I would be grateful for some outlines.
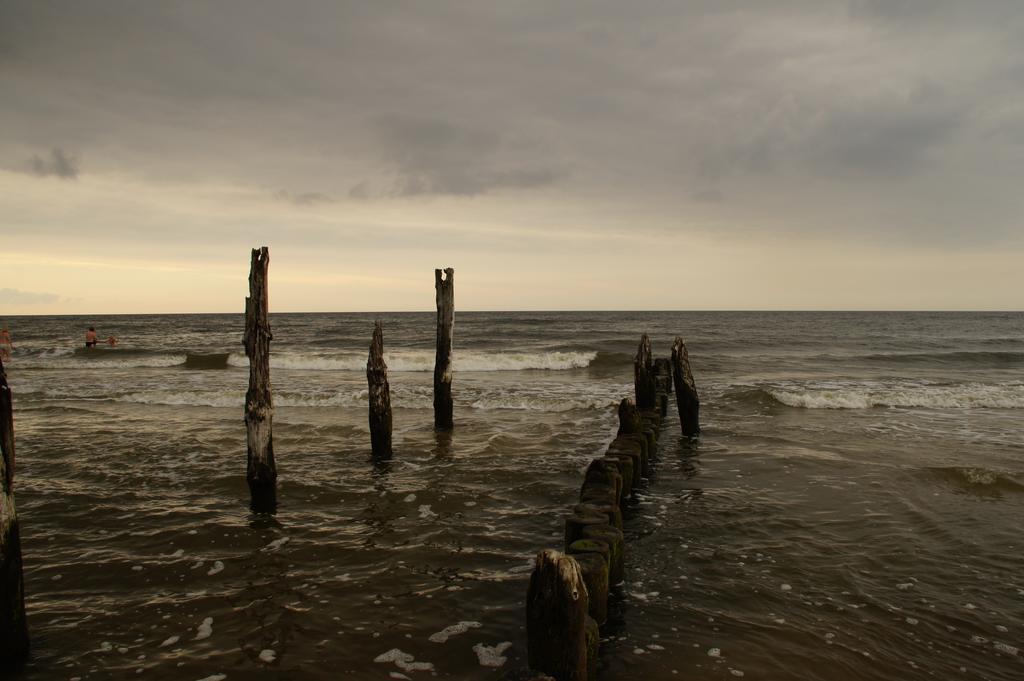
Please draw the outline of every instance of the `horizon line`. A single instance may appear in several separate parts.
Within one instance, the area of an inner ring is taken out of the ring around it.
[[[835,314],[852,313],[900,314],[940,313],[944,314],[967,313],[1024,313],[1024,309],[946,309],[930,308],[908,309],[882,309],[860,308],[832,309],[738,309],[611,309],[460,309],[456,308],[456,312],[471,313],[612,313],[640,314],[645,313],[829,313]],[[0,317],[82,317],[137,316],[200,315],[245,315],[243,311],[171,312],[38,313],[0,313]],[[271,315],[329,314],[389,315],[394,314],[419,314],[434,313],[435,309],[421,310],[332,310],[269,311]]]

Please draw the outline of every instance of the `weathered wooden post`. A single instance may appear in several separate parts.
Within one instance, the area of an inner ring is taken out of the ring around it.
[[[542,551],[537,555],[527,594],[527,627],[528,661],[530,668],[550,675],[559,681],[588,681],[588,663],[587,626],[589,597],[579,565],[573,557],[549,549]]]
[[[252,511],[259,513],[276,513],[276,465],[273,451],[272,430],[273,406],[269,370],[270,342],[272,338],[268,316],[268,285],[267,278],[269,262],[268,247],[252,250],[249,284],[250,294],[246,299],[246,311],[244,345],[250,363],[249,386],[246,396],[245,420],[247,429],[247,479],[250,489]]]
[[[647,334],[643,334],[640,341],[634,364],[636,408],[641,411],[656,408],[656,384],[650,342]]]
[[[434,402],[435,430],[453,430],[453,403],[451,391],[452,373],[451,362],[454,315],[453,268],[445,268],[442,273],[442,269],[435,269],[435,280],[437,315],[436,348],[434,375]]]
[[[13,426],[13,401],[2,360],[0,360],[0,668],[12,669],[26,658],[29,648],[29,640],[24,603],[23,569],[18,518],[16,512],[13,487],[15,459],[15,448]]]
[[[672,349],[671,363],[678,411],[683,435],[690,437],[698,435],[700,431],[699,422],[699,399],[692,374],[685,344],[681,337],[676,337]]]
[[[370,345],[366,371],[368,384],[369,410],[369,424],[373,457],[384,458],[392,456],[392,413],[386,363],[383,357],[383,336],[381,320],[375,322],[372,340]]]

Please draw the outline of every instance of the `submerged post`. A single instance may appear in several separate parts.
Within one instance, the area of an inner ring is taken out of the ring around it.
[[[24,660],[28,654],[29,640],[24,603],[23,569],[20,542],[20,530],[16,512],[13,487],[15,456],[13,424],[13,402],[2,361],[0,359],[0,667],[12,668]]]
[[[636,408],[640,411],[656,408],[656,384],[650,342],[647,334],[643,334],[640,341],[634,364]]]
[[[436,348],[434,375],[434,425],[436,430],[453,430],[453,403],[451,391],[452,373],[451,365],[452,337],[454,318],[453,268],[445,268],[442,273],[442,269],[435,269],[435,280],[437,315]]]
[[[698,435],[700,431],[699,422],[699,399],[692,374],[685,344],[681,337],[676,337],[672,349],[671,364],[678,411],[683,435],[690,437]]]
[[[268,285],[267,278],[269,262],[268,247],[252,250],[249,284],[250,294],[246,299],[245,333],[243,341],[250,364],[249,387],[246,396],[245,419],[247,430],[247,479],[250,489],[252,511],[259,513],[276,513],[276,465],[273,451],[272,432],[273,406],[270,381],[269,347],[272,337],[268,316]]]
[[[381,320],[375,322],[372,340],[370,345],[366,371],[368,384],[369,412],[369,424],[373,457],[385,458],[392,456],[392,413],[386,363],[383,357],[383,336]]]

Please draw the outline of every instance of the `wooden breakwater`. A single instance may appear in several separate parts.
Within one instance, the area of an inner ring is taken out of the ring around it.
[[[635,400],[624,397],[618,406],[618,431],[603,456],[593,459],[586,469],[578,500],[565,520],[563,550],[545,549],[538,553],[528,587],[526,602],[527,637],[529,670],[518,673],[517,679],[553,679],[557,681],[592,681],[596,679],[601,627],[607,623],[610,599],[618,597],[614,592],[625,580],[626,547],[623,513],[630,500],[651,474],[670,391],[679,392],[680,383],[672,378],[680,375],[686,396],[677,398],[680,421],[685,435],[695,435],[699,430],[697,409],[699,404],[683,340],[676,337],[671,360],[652,360],[649,338],[643,334],[634,363]]]

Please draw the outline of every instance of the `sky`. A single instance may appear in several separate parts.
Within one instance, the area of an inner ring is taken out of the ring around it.
[[[894,0],[489,2],[401,1],[187,2],[0,0],[0,315],[243,311],[251,247],[269,245],[271,311],[388,311],[433,309],[433,268],[455,267],[456,307],[463,310],[604,309],[1011,309],[1024,309],[1024,12],[1019,1]]]

